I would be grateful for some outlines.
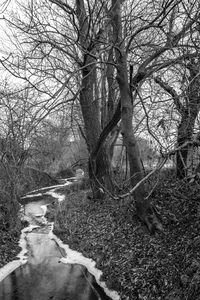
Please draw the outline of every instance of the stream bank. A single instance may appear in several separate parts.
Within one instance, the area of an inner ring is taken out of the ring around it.
[[[191,183],[176,180],[171,176],[165,177],[160,181],[153,194],[151,199],[160,214],[166,234],[158,233],[151,235],[138,219],[135,213],[134,200],[131,205],[122,205],[117,201],[108,198],[101,202],[88,200],[84,191],[72,194],[66,201],[61,203],[55,214],[56,218],[54,233],[71,248],[82,252],[84,256],[89,257],[97,262],[97,268],[101,269],[103,273],[102,279],[111,290],[117,291],[122,300],[200,300],[200,294],[200,200],[200,184],[195,182]]]
[[[18,260],[13,261],[0,269],[0,299],[5,300],[18,299],[23,300],[27,299],[34,300],[62,299],[75,300],[120,300],[116,292],[107,289],[105,283],[100,281],[101,273],[95,266],[95,262],[90,259],[84,257],[81,253],[71,250],[68,245],[62,243],[53,233],[54,222],[48,222],[45,216],[48,205],[56,201],[58,204],[65,200],[65,196],[56,192],[56,187],[53,189],[45,189],[34,191],[34,193],[22,198],[25,204],[22,208],[21,212],[24,220],[29,221],[29,226],[22,230],[20,242],[22,250],[18,256]]]

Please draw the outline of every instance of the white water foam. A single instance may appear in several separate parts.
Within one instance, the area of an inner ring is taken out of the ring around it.
[[[27,245],[27,234],[32,232],[33,229],[41,226],[30,223],[34,222],[35,218],[39,217],[43,220],[43,224],[48,224],[50,229],[47,235],[48,235],[49,239],[53,240],[61,249],[63,249],[67,256],[61,258],[60,261],[65,264],[78,264],[86,267],[89,272],[94,276],[98,285],[102,287],[105,292],[111,299],[116,300],[121,300],[117,292],[109,290],[106,286],[105,282],[102,282],[100,279],[102,275],[102,271],[96,268],[96,262],[89,258],[84,257],[81,253],[74,250],[70,249],[68,245],[63,243],[57,236],[53,234],[54,223],[47,222],[45,216],[47,209],[48,204],[44,205],[39,205],[40,208],[37,213],[37,208],[39,203],[34,202],[28,204],[27,215],[23,215],[23,219],[29,221],[30,225],[22,230],[21,235],[19,242],[19,245],[22,249],[20,253],[16,256],[20,259],[19,260],[15,260],[7,264],[2,268],[0,270],[0,282],[6,277],[13,271],[21,265],[25,264],[27,261],[27,256],[28,252]],[[53,186],[51,190],[44,193],[53,196],[59,202],[65,201],[65,196],[61,194],[55,192],[56,188],[61,186],[65,186],[67,184],[63,184],[65,185]],[[33,209],[33,213],[31,216],[31,206]],[[30,198],[36,196],[36,195],[29,195]],[[26,205],[24,211],[26,213]],[[36,204],[34,208],[34,203]],[[42,208],[42,212],[40,211]],[[38,195],[42,194],[37,194]]]
[[[40,226],[36,225],[29,225],[29,226],[23,229],[21,235],[19,242],[19,246],[23,249],[21,251],[17,256],[20,260],[22,263],[23,264],[27,262],[27,258],[26,254],[28,253],[27,247],[27,243],[26,236],[28,232],[33,232],[31,231],[35,228],[37,228]]]
[[[102,271],[96,268],[96,262],[93,260],[89,258],[84,257],[80,252],[70,249],[68,245],[64,244],[57,236],[53,234],[53,227],[49,234],[49,237],[54,240],[58,244],[60,248],[64,249],[67,257],[60,258],[60,262],[67,264],[78,264],[83,266],[87,268],[87,269],[95,278],[98,285],[102,287],[105,292],[107,296],[114,300],[120,300],[120,298],[117,292],[109,290],[106,286],[105,282],[102,282],[100,279],[102,275]]]
[[[64,244],[54,233],[53,235],[53,225],[48,235],[52,239],[58,244],[60,248],[64,249],[67,257],[64,257],[60,259],[61,262],[67,264],[79,264],[85,266],[90,273],[94,276],[98,285],[102,287],[107,295],[114,300],[120,300],[120,298],[117,292],[109,290],[106,286],[105,282],[100,281],[100,279],[102,275],[102,271],[96,268],[96,262],[93,260],[89,258],[84,257],[80,252],[70,249],[68,245]],[[58,199],[58,201],[62,201],[65,200],[59,200],[63,196],[54,192],[50,195]]]
[[[0,281],[4,280],[4,278],[8,276],[11,273],[17,268],[22,265],[22,262],[19,260],[15,260],[13,261],[12,261],[8,263],[0,269]]]
[[[46,194],[50,195],[58,200],[58,202],[61,202],[65,200],[65,195],[59,194],[55,192],[55,189],[54,189],[52,190],[51,190],[45,193]]]
[[[18,260],[14,260],[10,262],[0,269],[0,282],[16,269],[27,262],[27,257],[26,255],[28,251],[27,249],[27,245],[26,236],[27,232],[31,232],[34,228],[40,227],[38,226],[29,225],[28,227],[24,228],[21,232],[19,243],[18,243],[22,250],[20,252],[17,256],[19,258]]]

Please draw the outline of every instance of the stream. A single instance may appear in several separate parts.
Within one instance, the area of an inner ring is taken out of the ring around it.
[[[20,300],[91,300],[110,300],[108,299],[117,300],[121,299],[115,291],[110,291],[100,279],[102,272],[95,267],[95,262],[91,259],[85,257],[80,253],[70,249],[68,245],[63,243],[53,232],[54,222],[48,222],[45,216],[49,204],[56,201],[58,202],[65,201],[65,196],[61,194],[56,193],[56,189],[73,183],[67,182],[61,185],[45,188],[35,191],[21,198],[26,204],[21,207],[21,218],[29,222],[29,226],[22,230],[19,244],[22,249],[17,259],[9,263],[0,269],[0,300],[9,300],[13,299]]]

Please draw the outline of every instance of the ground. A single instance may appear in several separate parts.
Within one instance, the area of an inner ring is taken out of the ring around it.
[[[14,201],[11,201],[8,196],[5,200],[0,192],[0,268],[4,266],[7,263],[15,259],[16,259],[16,255],[21,251],[21,249],[18,244],[20,238],[21,232],[22,229],[27,226],[27,222],[22,222],[18,216],[20,207],[18,202]]]
[[[97,262],[97,267],[103,271],[103,276],[102,280],[106,282],[109,288],[117,291],[120,295],[122,300],[129,299],[157,300],[161,299],[172,300],[179,300],[184,299],[191,300],[200,299],[200,185],[196,182],[176,181],[173,177],[167,180],[162,180],[152,195],[152,200],[157,209],[163,224],[165,232],[150,235],[145,227],[140,222],[135,214],[134,204],[128,206],[109,199],[101,203],[88,201],[85,191],[66,195],[66,200],[56,211],[56,220],[55,233],[73,249],[80,251],[87,257],[92,258]]]
[[[187,181],[178,181],[170,175],[168,179],[163,176],[151,196],[152,203],[156,207],[164,228],[164,232],[158,232],[154,235],[150,235],[145,226],[140,222],[135,214],[134,200],[131,204],[117,202],[111,199],[107,199],[103,202],[88,200],[86,191],[63,191],[66,195],[66,201],[58,205],[54,202],[49,208],[47,216],[50,220],[55,218],[55,234],[72,248],[81,252],[87,257],[92,258],[97,262],[97,267],[103,271],[103,279],[109,288],[117,291],[120,295],[122,300],[133,300],[137,299],[150,300],[195,300],[200,299],[200,182],[191,180]],[[0,267],[20,251],[16,248],[17,237],[15,241],[8,233],[7,238],[0,238],[4,243],[0,248]]]
[[[4,229],[0,229],[0,268],[4,266],[7,263],[15,259],[16,259],[16,255],[21,251],[21,249],[18,245],[18,243],[20,236],[20,230],[18,230],[8,231]]]

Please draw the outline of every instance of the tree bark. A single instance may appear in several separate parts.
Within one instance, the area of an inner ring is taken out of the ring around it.
[[[164,82],[158,77],[154,78],[155,82],[159,84],[165,91],[171,95],[177,110],[179,112],[181,119],[178,127],[177,134],[177,147],[181,146],[186,142],[192,139],[194,128],[195,122],[199,112],[199,106],[200,102],[199,93],[199,85],[200,81],[199,68],[200,63],[199,59],[194,60],[196,59],[192,58],[194,59],[189,59],[189,62],[185,66],[189,73],[188,78],[188,87],[184,90],[185,94],[184,98],[178,94],[172,87],[167,84],[169,83]],[[177,178],[182,179],[187,176],[188,158],[189,151],[191,150],[191,146],[186,146],[176,153],[176,172]]]
[[[114,39],[116,47],[115,49],[115,53],[117,64],[117,79],[120,91],[121,103],[121,119],[122,133],[128,156],[130,169],[130,178],[132,187],[134,187],[143,177],[141,162],[139,151],[136,139],[133,130],[132,120],[133,118],[133,108],[132,97],[130,87],[128,80],[127,59],[123,43],[122,32],[120,4],[120,0],[112,0],[112,19]],[[154,231],[158,223],[158,221],[156,217],[149,201],[146,197],[145,186],[143,182],[136,190],[134,194],[134,198],[136,202],[136,209],[138,217],[146,224],[150,232]],[[135,76],[136,83],[133,87],[133,91],[136,89],[136,84],[140,81],[144,78],[144,75],[140,77],[138,73],[137,79]]]
[[[199,93],[200,89],[199,87],[200,81],[199,68],[200,62],[199,58],[195,59],[190,59],[186,66],[189,72],[189,76],[188,77],[189,81],[188,86],[185,93],[185,102],[186,104],[184,110],[182,110],[180,123],[178,127],[177,142],[178,147],[183,145],[187,141],[191,140],[193,135],[195,122],[199,112],[199,106],[200,102]],[[186,146],[177,153],[176,160],[176,165],[177,176],[180,180],[187,176],[187,167],[188,155],[191,148],[190,146]]]
[[[92,156],[93,150],[98,142],[101,131],[101,121],[99,117],[100,110],[100,106],[96,104],[95,93],[95,79],[97,78],[96,73],[96,62],[93,54],[97,53],[96,52],[95,43],[91,43],[88,32],[89,25],[83,0],[77,0],[77,10],[76,14],[79,21],[80,33],[80,42],[82,49],[84,49],[83,53],[82,76],[82,86],[80,94],[80,102],[85,128],[85,132],[87,143],[88,148],[90,156],[89,165],[89,173],[93,195],[94,199],[101,198],[104,196],[100,189],[101,185],[105,186],[108,190],[112,189],[112,184],[110,178],[110,163],[109,159],[108,152],[105,145],[102,146],[98,153],[98,157],[93,155]],[[91,48],[91,44],[93,45]]]
[[[195,121],[198,113],[198,111],[196,110],[190,113],[191,114],[186,113],[182,115],[180,123],[178,127],[177,142],[177,147],[181,146],[186,142],[192,139]],[[192,147],[188,145],[179,151],[178,151],[176,155],[176,172],[177,178],[182,179],[184,179],[187,175],[187,167],[188,167],[187,163],[189,151]]]
[[[130,174],[130,178],[131,186],[134,187],[143,177],[143,172],[139,150],[137,142],[133,130],[132,120],[133,118],[133,112],[132,99],[128,82],[128,77],[126,65],[126,60],[121,59],[121,61],[118,65],[118,83],[119,85],[122,104],[121,105],[121,116],[122,132],[124,143],[127,153],[129,162]],[[138,216],[147,226],[150,232],[154,232],[155,229],[158,222],[153,209],[150,202],[146,197],[146,191],[145,184],[142,182],[136,190],[133,195],[135,200],[136,206],[136,211]]]

